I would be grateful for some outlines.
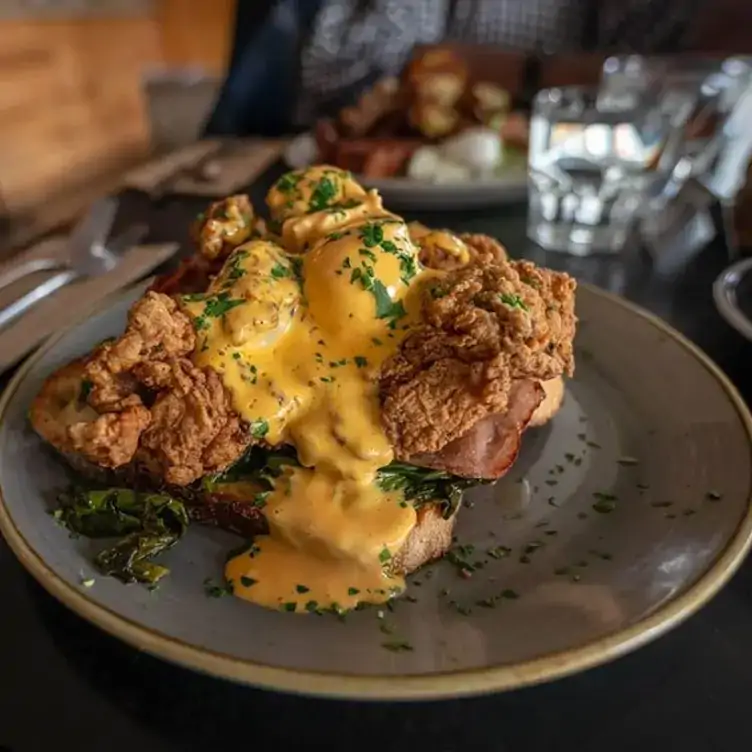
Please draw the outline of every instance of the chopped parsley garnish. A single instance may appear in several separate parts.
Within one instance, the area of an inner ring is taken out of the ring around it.
[[[611,494],[600,492],[596,492],[592,494],[596,501],[592,506],[593,510],[600,513],[609,513],[615,510],[617,506],[617,497]]]
[[[418,270],[416,260],[412,256],[405,254],[400,254],[399,259],[401,272],[400,277],[403,282],[407,285],[416,275]]]
[[[327,240],[331,241],[335,241],[341,239],[347,235],[347,232],[340,231],[336,231],[331,233],[327,236]]]
[[[206,316],[217,318],[223,316],[229,311],[238,306],[243,304],[245,300],[239,299],[230,299],[229,293],[224,292],[207,299],[204,314]]]
[[[358,253],[363,256],[367,258],[371,261],[375,263],[377,258],[374,252],[366,248],[361,248],[363,249],[359,249]]]
[[[303,258],[300,256],[291,256],[289,259],[293,272],[298,281],[302,283],[303,277],[302,271],[303,263]]]
[[[84,402],[86,401],[94,386],[93,382],[87,379],[81,381],[79,396],[79,401]]]
[[[222,286],[226,289],[232,287],[232,283],[244,276],[246,272],[240,265],[240,261],[249,256],[248,252],[244,250],[236,250],[231,256],[228,263],[228,270],[226,274],[226,278]]]
[[[309,600],[305,605],[305,611],[312,613],[318,612],[319,608],[317,601],[313,600]]]
[[[349,257],[347,257],[343,260],[342,265],[341,265],[343,269],[350,269],[351,267],[351,261]]]
[[[269,491],[263,491],[257,493],[254,497],[253,501],[253,505],[257,508],[262,508],[266,505],[266,501],[271,492]]]
[[[294,602],[286,602],[280,605],[281,610],[288,612],[295,612],[296,610],[296,603]]]
[[[290,193],[295,190],[302,177],[301,175],[292,172],[284,175],[277,181],[275,188],[283,193]]]
[[[232,299],[229,292],[225,291],[211,296],[207,298],[200,298],[197,296],[186,296],[183,298],[189,302],[196,302],[196,300],[204,300],[205,304],[202,314],[194,318],[194,322],[195,328],[199,331],[209,328],[209,318],[219,318],[225,315],[229,311],[245,302],[243,299]]]
[[[240,360],[242,356],[241,355],[239,352],[234,352],[232,356],[234,360]]]
[[[353,595],[357,595],[360,593],[359,589],[353,587],[349,587],[348,590],[348,595],[355,596]]]
[[[207,296],[205,293],[197,293],[193,294],[187,294],[182,296],[182,300],[189,303],[196,302],[201,302],[205,300]]]
[[[413,646],[409,642],[401,640],[395,640],[382,643],[382,647],[393,652],[406,652],[413,651]]]
[[[400,301],[393,302],[386,288],[380,280],[373,280],[371,292],[374,296],[376,303],[376,317],[380,319],[387,319],[396,320],[404,316],[406,313],[403,303]]]
[[[310,588],[304,585],[300,584],[296,585],[296,591],[301,594],[303,594],[309,592]]]
[[[292,276],[292,270],[279,263],[276,263],[271,270],[271,276],[276,279],[280,279],[285,278]]]
[[[519,308],[528,312],[528,308],[521,298],[517,295],[503,293],[499,295],[501,302],[513,308]]]
[[[391,553],[387,547],[384,547],[379,555],[379,560],[382,565],[385,564],[391,560]]]
[[[224,584],[218,584],[208,577],[204,582],[205,593],[210,597],[218,598],[233,594],[233,585],[231,581],[228,581]]]
[[[488,549],[487,553],[491,558],[498,559],[505,558],[509,556],[512,550],[508,547],[499,545]]]
[[[355,365],[359,368],[365,368],[368,364],[368,360],[363,356],[357,355],[353,358]]]
[[[381,225],[376,223],[367,223],[361,231],[360,236],[367,248],[370,248],[379,245],[384,240],[383,233],[383,229]]]
[[[447,295],[447,291],[443,289],[438,285],[430,288],[430,294],[433,299],[439,299],[444,297]]]
[[[250,577],[244,575],[240,577],[241,586],[242,585],[245,587],[250,587],[255,584],[256,584],[256,580]]]
[[[253,438],[261,439],[265,437],[268,433],[269,429],[269,425],[267,421],[263,419],[259,419],[251,423],[250,430]]]
[[[337,188],[335,184],[330,178],[325,176],[317,183],[315,188],[312,193],[309,208],[309,212],[314,212],[322,210],[330,206],[337,194]]]

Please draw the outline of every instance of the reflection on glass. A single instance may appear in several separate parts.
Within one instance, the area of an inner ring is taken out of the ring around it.
[[[670,133],[671,125],[655,98],[639,95],[629,90],[601,90],[577,87],[544,90],[536,97],[531,125],[529,157],[529,236],[546,249],[564,251],[576,255],[588,255],[593,252],[617,252],[622,248],[631,230],[646,187],[654,178],[656,165]]]

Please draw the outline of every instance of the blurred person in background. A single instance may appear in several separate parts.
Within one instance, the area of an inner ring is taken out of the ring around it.
[[[694,47],[703,12],[711,5],[711,0],[275,0],[238,0],[233,52],[227,77],[206,128],[206,135],[279,135],[310,127],[319,116],[330,115],[353,101],[361,91],[383,76],[398,74],[416,46],[444,41],[490,45],[531,55],[567,54],[584,52],[657,54],[680,52]],[[745,3],[749,0],[715,0],[716,15],[724,2]]]

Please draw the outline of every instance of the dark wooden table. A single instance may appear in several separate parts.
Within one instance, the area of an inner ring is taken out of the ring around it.
[[[56,603],[23,570],[0,539],[0,752],[38,752],[69,747],[81,752],[145,752],[218,749],[307,750],[371,749],[449,752],[472,750],[578,752],[678,750],[685,752],[735,752],[749,745],[747,712],[752,691],[752,563],[748,563],[706,608],[672,633],[615,663],[548,685],[477,699],[411,704],[361,704],[308,699],[248,689],[187,672],[130,649],[92,627]],[[662,275],[635,250],[615,259],[578,259],[544,254],[525,240],[525,206],[517,206],[472,213],[409,216],[430,224],[493,234],[503,239],[512,254],[572,271],[579,279],[613,290],[659,314],[703,348],[726,370],[749,401],[752,396],[752,346],[725,325],[713,308],[710,284],[727,262],[723,241],[716,241],[675,272]],[[187,221],[201,206],[194,201],[174,199],[157,208],[136,194],[124,197],[122,222],[137,216],[150,222],[154,240],[187,238]],[[274,170],[250,190],[255,201],[261,200]]]

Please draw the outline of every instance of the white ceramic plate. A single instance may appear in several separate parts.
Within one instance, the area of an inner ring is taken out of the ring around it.
[[[501,171],[498,177],[457,184],[447,184],[419,181],[403,177],[371,179],[356,175],[358,182],[368,188],[377,189],[387,205],[396,210],[460,210],[486,207],[522,201],[527,197],[527,173],[524,159],[514,160],[507,170]],[[292,169],[298,169],[317,162],[315,151],[311,151],[311,136],[303,134],[288,144],[284,156],[286,162]]]
[[[474,546],[470,559],[483,565],[470,579],[462,579],[448,561],[433,565],[410,578],[409,600],[402,599],[381,619],[377,608],[351,614],[345,620],[268,611],[233,598],[208,598],[203,583],[207,577],[220,577],[224,555],[238,540],[219,531],[196,527],[164,559],[173,572],[157,593],[99,576],[91,567],[92,543],[71,537],[45,512],[56,489],[67,483],[64,465],[31,431],[26,418],[28,406],[48,373],[123,329],[127,308],[141,290],[132,291],[47,344],[19,370],[0,404],[0,529],[23,564],[49,592],[81,616],[136,647],[203,672],[275,689],[353,698],[429,698],[507,689],[551,679],[610,660],[664,633],[704,604],[738,568],[752,541],[752,451],[750,415],[732,385],[705,356],[665,324],[617,298],[583,285],[578,292],[579,327],[577,375],[568,384],[564,407],[548,427],[527,431],[520,459],[507,479],[469,494],[474,507],[461,509],[457,530],[460,544]],[[394,653],[384,645],[393,640],[407,641],[413,649]],[[501,594],[494,609],[483,604]]]

